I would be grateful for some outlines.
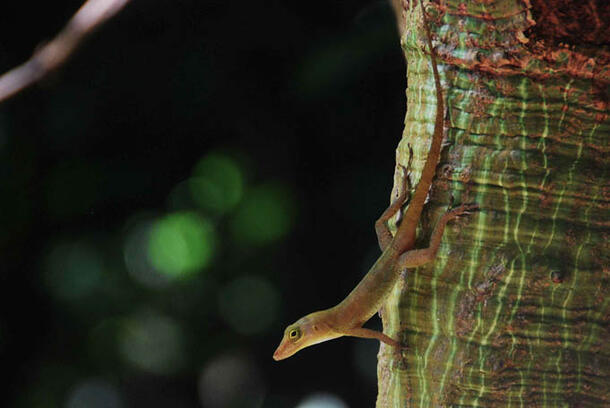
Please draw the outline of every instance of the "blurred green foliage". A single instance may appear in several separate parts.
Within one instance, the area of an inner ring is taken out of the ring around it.
[[[170,214],[156,221],[152,227],[149,249],[149,256],[152,264],[161,272],[173,277],[183,276],[195,272],[208,265],[212,258],[216,245],[216,239],[214,231],[210,223],[199,215],[193,212],[183,212]]]
[[[374,374],[376,344],[352,354],[353,341],[335,342],[280,365],[270,358],[286,324],[306,313],[339,300],[359,278],[363,254],[375,245],[371,222],[386,203],[391,181],[394,142],[399,137],[403,111],[403,68],[392,16],[385,2],[239,3],[188,1],[135,2],[89,40],[61,71],[45,83],[0,106],[1,278],[0,357],[11,378],[0,398],[0,406],[23,408],[232,407],[341,407],[373,404],[375,387],[366,370]],[[5,41],[0,54],[1,71],[20,63],[42,39],[50,37],[79,6],[71,0],[36,5],[16,4],[9,23],[0,26]],[[362,180],[385,194],[378,197],[361,197]],[[333,395],[309,395],[319,389],[331,390]],[[356,167],[370,169],[363,178]]]

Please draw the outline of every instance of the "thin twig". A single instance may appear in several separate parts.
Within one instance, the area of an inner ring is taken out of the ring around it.
[[[35,52],[29,60],[0,76],[0,103],[40,80],[62,65],[90,33],[121,10],[130,0],[87,0],[56,37]]]

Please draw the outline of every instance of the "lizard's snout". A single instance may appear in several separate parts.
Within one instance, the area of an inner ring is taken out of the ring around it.
[[[281,359],[287,358],[282,354],[284,354],[282,351],[282,345],[280,344],[273,354],[273,359],[276,361],[283,360]]]

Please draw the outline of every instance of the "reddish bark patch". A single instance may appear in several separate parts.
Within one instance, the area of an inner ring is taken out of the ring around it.
[[[531,0],[533,17],[537,25],[531,29],[535,36],[551,43],[565,42],[571,44],[610,44],[610,2],[606,0]]]

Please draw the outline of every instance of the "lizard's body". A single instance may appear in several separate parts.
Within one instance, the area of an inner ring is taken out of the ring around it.
[[[429,152],[413,197],[393,238],[386,223],[403,206],[406,196],[404,169],[398,196],[376,222],[376,230],[382,254],[365,276],[342,302],[331,308],[309,314],[286,328],[283,338],[273,356],[276,361],[289,357],[305,347],[342,336],[351,336],[377,339],[394,347],[400,344],[381,332],[363,328],[362,325],[379,310],[384,300],[395,284],[403,269],[419,266],[434,259],[439,246],[446,222],[477,207],[473,205],[463,205],[443,215],[434,230],[428,248],[413,250],[418,222],[439,161],[443,131],[444,104],[435,56],[433,51],[430,32],[420,0],[432,63],[436,91],[437,107],[434,131]]]

